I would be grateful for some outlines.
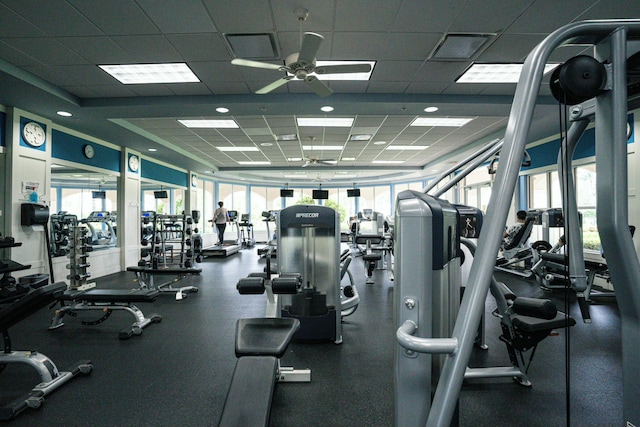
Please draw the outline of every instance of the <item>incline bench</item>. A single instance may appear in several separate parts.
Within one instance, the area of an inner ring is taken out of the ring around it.
[[[134,317],[135,321],[130,328],[119,331],[118,339],[127,339],[134,335],[141,335],[143,328],[151,323],[160,322],[163,318],[158,314],[152,314],[147,318],[141,310],[132,303],[153,302],[159,295],[158,290],[146,289],[123,290],[111,289],[94,289],[84,291],[74,290],[61,290],[55,293],[54,298],[63,305],[56,312],[49,329],[55,329],[64,325],[62,318],[68,313],[73,316],[76,311],[98,310],[103,312],[103,316],[94,321],[83,321],[82,325],[96,325],[106,320],[113,310],[123,310],[128,312]]]
[[[193,267],[185,268],[179,267],[153,268],[145,266],[131,266],[126,270],[134,273],[141,289],[155,289],[160,292],[165,293],[175,293],[176,300],[180,300],[184,298],[187,292],[197,292],[199,289],[195,286],[186,286],[175,288],[171,285],[189,275],[199,275],[203,269]],[[154,275],[173,275],[175,278],[167,282],[157,285],[154,282]]]
[[[39,408],[44,401],[44,397],[79,374],[89,374],[93,367],[90,361],[82,361],[75,364],[70,371],[60,372],[52,361],[44,355],[35,351],[11,351],[11,342],[8,332],[9,328],[44,307],[55,302],[54,296],[55,292],[63,291],[68,286],[63,282],[58,282],[34,289],[25,295],[0,309],[0,327],[4,341],[4,351],[0,353],[0,372],[4,369],[7,364],[18,363],[26,364],[34,368],[39,374],[41,381],[29,393],[0,409],[0,420],[9,420],[28,408]]]

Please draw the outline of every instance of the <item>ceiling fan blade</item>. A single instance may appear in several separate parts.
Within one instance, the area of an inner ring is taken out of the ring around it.
[[[318,50],[324,38],[322,35],[309,32],[305,32],[303,38],[302,43],[298,57],[298,63],[303,61],[310,64],[314,62]]]
[[[325,74],[348,73],[363,73],[371,71],[371,64],[346,64],[344,65],[330,65],[317,67],[313,70],[317,74]]]
[[[267,69],[276,70],[280,70],[284,67],[281,65],[274,64],[263,62],[250,60],[238,58],[231,60],[232,65],[246,66],[249,67]]]
[[[286,76],[276,81],[275,81],[260,89],[255,92],[257,94],[266,94],[272,91],[285,84],[290,80],[294,78],[294,76]]]
[[[331,95],[333,92],[328,86],[314,76],[306,76],[305,81],[314,91],[318,95],[321,97],[325,97]]]

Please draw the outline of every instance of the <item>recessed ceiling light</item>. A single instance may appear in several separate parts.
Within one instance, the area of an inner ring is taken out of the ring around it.
[[[243,165],[269,165],[272,164],[268,161],[239,161],[236,163]]]
[[[242,147],[234,146],[230,146],[232,147],[216,147],[219,151],[228,152],[256,152],[260,150],[258,148],[254,146]]]
[[[84,175],[80,174],[72,174],[73,177],[81,177]]]
[[[401,164],[405,162],[402,160],[373,160],[372,163],[375,164]]]
[[[155,148],[149,148],[148,151],[151,152],[157,152],[157,149]]]
[[[354,157],[343,157],[339,160],[344,161],[354,161],[357,159]]]
[[[264,142],[259,144],[262,146],[267,147],[273,146],[273,143],[268,142]]]
[[[290,157],[292,158],[287,158],[287,161],[293,162],[302,161],[303,159],[299,157]]]
[[[197,119],[193,120],[176,120],[185,126],[189,128],[237,128],[239,127],[235,120],[225,119],[216,119],[210,120]]]
[[[388,143],[385,141],[376,141],[372,144],[377,145],[384,145]]]
[[[305,145],[301,147],[304,148],[302,149],[308,151],[315,150],[341,150],[345,147],[337,145],[336,146],[330,145]]]
[[[279,141],[294,141],[298,140],[298,138],[297,134],[279,134],[281,135],[276,135],[276,140]]]
[[[306,173],[300,173],[298,174],[284,174],[283,177],[286,178],[304,178],[306,177]]]
[[[349,141],[367,141],[371,139],[373,135],[369,134],[353,134],[349,136]]]
[[[139,64],[117,65],[99,65],[99,67],[122,83],[125,84],[148,84],[171,83],[201,82],[192,71],[185,63],[162,63],[160,64]]]
[[[298,126],[317,127],[351,127],[355,118],[297,118],[297,122]]]
[[[421,126],[444,127],[461,127],[473,120],[475,118],[464,118],[442,117],[439,118],[435,117],[430,118],[428,117],[417,117],[409,126]]]
[[[217,107],[216,110],[218,113],[228,113],[229,111],[229,109],[225,107]]]
[[[480,63],[473,63],[456,81],[456,83],[517,83],[519,78],[524,64],[512,63],[507,64],[489,63],[482,64]],[[548,73],[555,68],[558,64],[551,63],[545,65],[544,74]]]
[[[330,106],[324,106],[320,108],[322,110],[320,111],[326,112],[330,112],[334,110],[334,107]]]
[[[57,113],[55,114],[65,117],[71,117],[73,114],[69,112],[60,110],[62,111],[57,111]]]
[[[439,108],[434,106],[430,106],[425,108],[424,111],[428,113],[435,112],[439,110]]]
[[[415,151],[420,151],[425,149],[429,147],[428,146],[424,146],[406,145],[390,145],[386,147],[386,150],[394,150],[398,151],[402,150]]]

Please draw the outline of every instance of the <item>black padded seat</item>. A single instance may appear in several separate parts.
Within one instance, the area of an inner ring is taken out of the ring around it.
[[[6,331],[12,326],[28,317],[40,309],[54,302],[53,294],[64,291],[67,287],[66,282],[57,282],[35,289],[33,289],[22,297],[7,305],[0,310],[0,331]]]
[[[295,318],[250,318],[246,319],[238,319],[236,326],[236,335],[235,350],[236,356],[242,360],[243,356],[273,356],[279,358],[283,356],[290,341],[297,330],[300,326],[300,321]]]
[[[152,302],[158,297],[159,291],[152,289],[116,290],[117,289],[92,289],[84,291],[72,290],[55,293],[55,299],[63,301],[78,301],[76,300],[91,302],[120,303],[129,303]]]
[[[382,259],[382,254],[380,253],[372,253],[370,254],[366,254],[362,255],[363,260],[366,261],[378,261]]]
[[[575,319],[560,312],[558,312],[555,318],[549,320],[533,317],[521,315],[516,315],[512,317],[512,324],[516,328],[529,333],[538,332],[548,330],[564,328],[576,325]]]
[[[384,237],[382,235],[374,234],[360,234],[356,236],[356,243],[361,244],[368,244],[366,243],[375,244],[379,244],[383,241]]]
[[[272,397],[275,384],[274,380],[277,373],[278,361],[277,357],[253,356],[246,356],[238,359],[233,375],[231,386],[227,395],[219,424],[219,427],[238,427],[245,426],[249,427],[268,426],[269,422]]]

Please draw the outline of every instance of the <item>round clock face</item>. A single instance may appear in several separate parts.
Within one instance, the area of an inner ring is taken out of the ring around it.
[[[23,133],[23,138],[26,143],[34,147],[39,147],[43,145],[45,141],[46,137],[45,131],[41,125],[35,122],[29,122],[24,125],[22,133]]]
[[[95,153],[93,146],[92,146],[88,144],[83,147],[83,152],[85,156],[86,157],[90,159],[94,157]]]
[[[196,175],[192,175],[192,180],[191,178],[192,184],[192,186],[195,187],[197,186],[197,177]]]
[[[139,161],[137,156],[133,155],[131,155],[128,160],[129,169],[134,172],[137,172],[139,167]]]

